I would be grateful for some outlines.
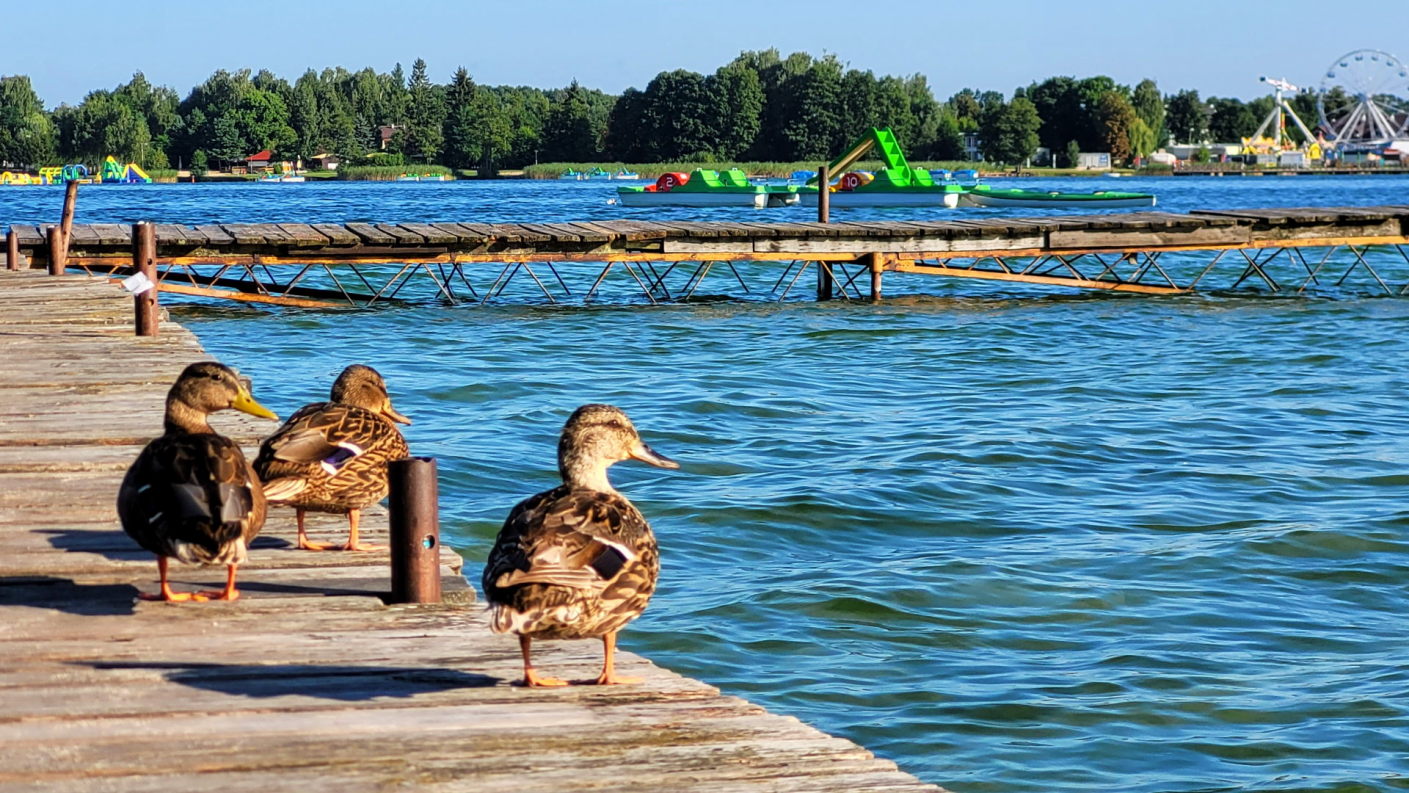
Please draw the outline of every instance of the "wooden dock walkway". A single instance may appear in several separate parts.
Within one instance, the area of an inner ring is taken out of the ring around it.
[[[119,479],[142,445],[159,431],[165,391],[185,364],[208,357],[188,330],[164,321],[157,338],[132,337],[132,300],[106,280],[25,272],[0,277],[0,603],[0,793],[297,791],[301,793],[641,791],[788,791],[938,791],[857,746],[624,653],[617,665],[647,681],[634,686],[525,689],[510,685],[521,673],[516,641],[492,635],[452,552],[442,559],[443,605],[386,606],[380,597],[390,588],[387,555],[292,551],[292,512],[276,509],[239,576],[243,597],[235,603],[169,604],[134,600],[136,593],[155,589],[155,564],[119,528],[113,506]],[[546,642],[534,647],[541,666],[574,678],[590,678],[600,664],[600,644]],[[273,425],[227,411],[213,417],[213,426],[252,447]],[[224,570],[172,566],[177,588],[220,586]],[[325,516],[310,529],[330,538],[346,530],[343,521]],[[385,540],[386,515],[373,513],[363,523],[372,538]]]
[[[764,262],[786,265],[771,292],[787,295],[808,267],[816,274],[818,299],[867,295],[879,300],[884,273],[906,273],[1155,294],[1178,294],[1201,288],[1238,288],[1247,282],[1271,291],[1298,290],[1343,283],[1352,272],[1364,273],[1373,287],[1395,296],[1409,291],[1409,206],[1205,210],[1189,213],[1141,212],[1078,216],[1006,217],[953,215],[955,219],[816,223],[641,221],[493,224],[444,222],[315,224],[285,223],[185,225],[155,223],[157,269],[167,292],[304,306],[367,304],[406,296],[481,302],[501,298],[518,273],[534,299],[592,299],[610,274],[654,303],[692,295],[710,272],[754,295],[736,264]],[[9,231],[15,266],[47,267],[51,261],[93,272],[124,274],[132,271],[134,228],[115,224],[74,224],[65,257],[50,251],[48,227],[15,224]],[[588,276],[575,288],[562,273],[574,269]]]

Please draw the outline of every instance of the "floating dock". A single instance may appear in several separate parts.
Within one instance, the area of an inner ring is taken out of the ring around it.
[[[132,299],[104,278],[62,277],[0,272],[0,397],[7,407],[0,419],[0,758],[0,793],[297,791],[301,793],[645,791],[941,792],[854,745],[623,652],[617,665],[646,682],[631,686],[524,689],[510,684],[522,674],[516,641],[492,634],[452,551],[441,555],[443,604],[387,606],[382,599],[390,588],[388,554],[294,551],[292,511],[276,507],[240,572],[240,601],[170,604],[134,600],[156,588],[156,564],[119,529],[114,504],[119,480],[144,443],[159,432],[165,392],[186,363],[208,358],[191,332],[164,321],[156,338],[132,336]],[[544,642],[534,645],[539,666],[571,678],[591,678],[600,666],[599,642]],[[212,425],[244,444],[248,453],[275,425],[228,411],[213,416]],[[221,587],[225,569],[172,566],[177,589]],[[345,520],[311,514],[310,532],[322,540],[343,537]],[[372,542],[387,542],[386,514],[370,512],[362,524]]]
[[[1341,285],[1356,273],[1375,291],[1405,295],[1409,275],[1409,206],[1208,210],[1182,214],[1156,212],[935,221],[802,223],[613,221],[528,224],[411,223],[155,225],[155,270],[165,292],[299,306],[365,305],[408,297],[480,302],[506,298],[506,289],[521,271],[531,300],[593,300],[611,274],[652,303],[691,297],[712,271],[747,294],[788,295],[809,267],[815,272],[818,299],[880,297],[885,273],[902,273],[1150,294],[1180,294],[1202,289],[1256,288],[1282,292]],[[134,273],[135,225],[74,224],[64,253],[58,228],[18,225],[9,229],[9,265],[120,275]],[[764,280],[759,289],[749,287],[744,269]]]

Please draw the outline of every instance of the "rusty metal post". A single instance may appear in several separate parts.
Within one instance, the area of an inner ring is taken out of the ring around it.
[[[69,242],[71,238],[71,230],[75,209],[78,184],[77,180],[69,180],[66,184],[66,189],[60,224],[63,236],[63,245],[65,260],[69,249]]]
[[[870,299],[874,302],[879,302],[882,297],[882,278],[883,274],[882,265],[883,257],[879,254],[872,254],[868,256],[869,260],[870,280]]]
[[[437,603],[441,602],[437,468],[435,459],[428,457],[412,457],[392,462],[388,465],[391,561],[391,603]]]
[[[6,237],[7,247],[7,268],[12,271],[16,271],[20,269],[20,258],[17,233],[12,228],[8,230]]]
[[[64,273],[66,256],[62,228],[57,225],[47,228],[47,241],[49,260],[48,273],[52,276],[58,276]]]
[[[139,336],[158,336],[159,314],[158,304],[159,296],[158,277],[155,266],[156,243],[155,238],[155,225],[143,222],[132,225],[133,253],[133,268],[136,274],[144,275],[151,287],[134,292],[135,333]]]

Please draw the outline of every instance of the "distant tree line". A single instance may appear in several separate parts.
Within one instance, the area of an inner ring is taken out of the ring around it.
[[[833,157],[871,126],[891,126],[906,152],[914,159],[959,160],[967,158],[966,134],[987,161],[1020,165],[1045,146],[1060,165],[1073,165],[1077,151],[1105,151],[1119,162],[1148,154],[1170,139],[1184,142],[1233,141],[1252,134],[1273,105],[1270,96],[1247,102],[1231,98],[1200,99],[1197,91],[1184,90],[1165,96],[1149,78],[1130,88],[1105,77],[1054,77],[1015,90],[1010,98],[999,92],[967,89],[938,102],[922,75],[884,76],[848,68],[833,56],[781,55],[771,50],[745,52],[709,75],[683,70],[661,72],[644,87],[614,96],[573,83],[561,89],[480,85],[461,67],[446,85],[429,81],[424,60],[416,60],[408,77],[399,65],[389,73],[339,68],[307,71],[292,83],[267,71],[217,71],[182,98],[170,87],[153,86],[139,71],[128,83],[88,94],[81,103],[46,110],[27,76],[0,77],[0,160],[7,168],[98,161],[109,155],[153,169],[223,167],[267,148],[283,159],[305,159],[329,152],[351,163],[433,163],[492,172],[538,162],[819,161]],[[1316,118],[1314,97],[1303,94],[1291,99],[1308,125]]]

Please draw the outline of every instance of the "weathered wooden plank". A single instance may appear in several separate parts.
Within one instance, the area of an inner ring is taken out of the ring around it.
[[[20,245],[24,247],[37,247],[45,244],[46,240],[44,235],[36,225],[16,224],[9,227],[15,232]]]
[[[368,223],[348,223],[345,228],[350,232],[357,235],[365,244],[381,246],[394,244],[398,242],[398,238],[391,235]]]
[[[1155,248],[1163,246],[1240,245],[1250,243],[1252,232],[1250,226],[1225,226],[1185,229],[1117,229],[1061,230],[1052,231],[1048,236],[1049,246],[1054,249],[1118,248]]]
[[[458,222],[453,224],[456,227],[462,229],[471,234],[480,237],[484,242],[507,241],[493,225],[469,222]]]
[[[296,223],[279,223],[278,228],[292,240],[294,245],[298,247],[313,247],[324,246],[330,244],[330,239],[315,229],[311,225]]]
[[[610,243],[624,238],[624,234],[614,229],[605,227],[597,223],[585,221],[578,221],[563,225],[576,230],[585,242]]]
[[[345,225],[320,223],[310,225],[314,230],[328,239],[330,245],[337,246],[349,246],[361,244],[362,239],[348,230]]]
[[[96,246],[99,242],[99,238],[95,231],[86,224],[73,224],[70,229],[70,242],[71,246]]]
[[[204,234],[190,227],[176,224],[156,224],[155,233],[158,245],[203,245],[207,240]],[[127,244],[131,245],[130,229]]]
[[[624,220],[610,220],[606,221],[594,221],[592,225],[611,230],[620,234],[628,241],[632,242],[662,239],[668,235],[667,230],[653,223]]]
[[[552,236],[548,234],[528,228],[523,224],[489,224],[496,236],[506,242],[521,243],[542,243],[552,241]]]
[[[483,234],[456,223],[434,223],[429,226],[442,233],[451,237],[453,244],[478,246],[493,240],[492,235]]]
[[[216,247],[232,246],[235,242],[234,237],[218,225],[210,224],[202,224],[194,227],[196,231],[202,234],[206,239],[208,245]]]
[[[534,233],[543,237],[542,241],[554,244],[571,243],[577,243],[582,241],[581,231],[564,224],[540,224],[527,223],[518,225],[529,232]]]
[[[420,235],[411,231],[401,224],[379,223],[374,226],[380,231],[395,238],[397,245],[419,246],[429,243],[426,239]]]
[[[228,234],[239,245],[277,245],[287,241],[287,237],[273,224],[220,224],[220,228]]]
[[[451,233],[432,224],[420,223],[402,223],[398,225],[404,230],[418,235],[430,244],[457,244],[460,240],[459,235]]]
[[[100,223],[89,226],[98,235],[100,245],[115,247],[130,246],[132,242],[132,231],[130,225]]]

